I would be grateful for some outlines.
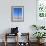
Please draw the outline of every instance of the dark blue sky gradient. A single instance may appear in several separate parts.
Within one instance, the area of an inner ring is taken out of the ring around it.
[[[22,16],[22,8],[14,8],[14,16]]]

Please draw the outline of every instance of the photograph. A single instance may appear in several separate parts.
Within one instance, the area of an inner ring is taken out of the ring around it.
[[[24,6],[12,6],[11,9],[11,21],[14,22],[23,22],[24,20]]]

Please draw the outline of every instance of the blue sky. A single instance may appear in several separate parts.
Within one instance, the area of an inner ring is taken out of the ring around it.
[[[13,11],[14,9],[13,13],[14,11],[14,16],[21,16],[22,14],[22,8],[14,8]]]

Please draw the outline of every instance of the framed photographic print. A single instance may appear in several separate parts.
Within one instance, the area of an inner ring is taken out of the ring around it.
[[[11,9],[11,21],[14,22],[23,22],[24,20],[24,6],[12,6]]]
[[[45,18],[46,16],[46,3],[45,5],[46,1],[46,0],[38,0],[37,3],[37,13],[40,19],[41,18]]]
[[[46,24],[46,0],[37,0],[36,3],[37,3],[36,6],[36,11],[37,9],[36,16],[36,21],[37,25],[46,25],[45,22]]]

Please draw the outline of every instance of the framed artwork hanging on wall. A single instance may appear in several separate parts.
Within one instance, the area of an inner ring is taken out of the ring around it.
[[[12,6],[11,9],[11,21],[14,22],[23,22],[24,20],[24,6]]]
[[[36,14],[36,24],[39,25],[46,25],[45,22],[46,24],[46,0],[37,0],[36,3],[37,3],[36,6],[37,11]]]
[[[46,18],[46,0],[37,0],[37,14],[39,18]]]

